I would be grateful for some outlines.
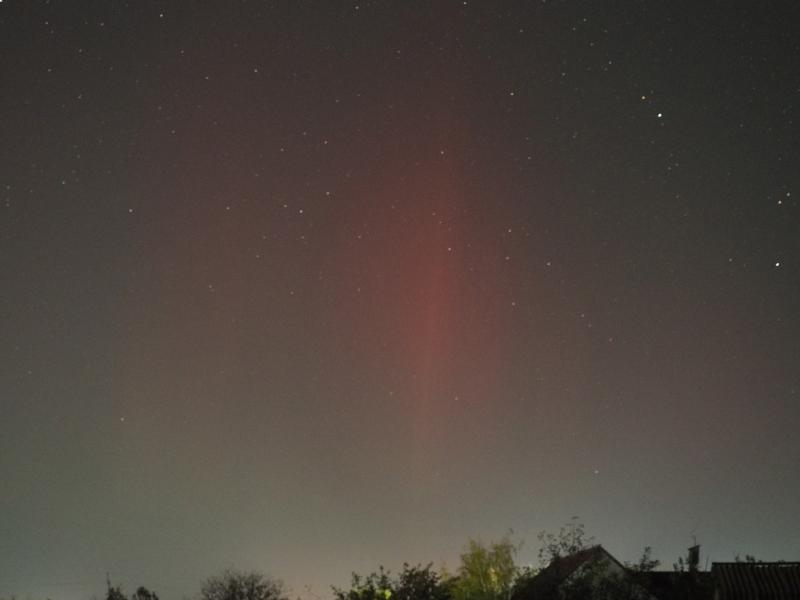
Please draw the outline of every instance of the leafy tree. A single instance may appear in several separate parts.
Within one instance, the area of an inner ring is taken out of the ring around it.
[[[200,596],[201,600],[288,600],[283,584],[280,580],[269,578],[258,572],[244,572],[233,569],[226,569],[221,573],[206,580],[202,586]]]
[[[446,583],[441,576],[432,570],[432,564],[412,566],[405,562],[402,572],[394,579],[381,565],[378,572],[363,576],[353,573],[349,591],[333,587],[334,597],[338,600],[450,600],[450,593]]]
[[[424,567],[420,565],[414,566],[405,563],[402,571],[395,582],[395,595],[393,600],[450,600],[451,596],[450,591],[442,576],[433,571],[431,562]]]
[[[390,600],[394,593],[394,583],[391,579],[389,572],[385,570],[381,565],[378,572],[363,576],[356,573],[352,573],[350,590],[346,590],[334,587],[333,588],[334,597],[338,600]]]
[[[515,557],[519,547],[506,536],[499,542],[487,545],[475,540],[470,540],[465,551],[461,556],[461,564],[458,572],[458,576],[454,582],[452,592],[454,600],[510,600],[519,570],[515,563]]]

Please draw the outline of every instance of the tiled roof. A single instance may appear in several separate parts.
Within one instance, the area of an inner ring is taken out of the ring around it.
[[[720,595],[720,600],[800,600],[800,562],[772,562],[740,563],[713,563],[712,569]]]

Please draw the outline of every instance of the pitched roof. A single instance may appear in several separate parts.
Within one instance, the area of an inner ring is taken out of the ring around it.
[[[714,562],[712,566],[712,572],[715,577],[721,600],[781,600],[785,599],[800,600],[800,562],[792,562],[718,563]]]
[[[622,572],[626,572],[625,567],[612,555],[600,545],[596,545],[566,556],[557,557],[552,560],[548,566],[543,569],[523,586],[516,591],[515,600],[527,600],[531,598],[544,598],[549,597],[577,571],[585,565],[590,564],[596,565],[601,563],[618,565]]]
[[[557,575],[559,579],[566,579],[580,567],[587,563],[602,560],[607,560],[612,563],[617,565],[624,570],[625,568],[618,560],[599,544],[566,556],[554,558],[551,562],[540,574],[540,575],[552,570]]]
[[[599,544],[567,556],[557,557],[544,569],[530,581],[528,585],[517,594],[515,600],[527,600],[538,598],[557,597],[552,593],[558,588],[583,566],[589,564],[596,564],[602,561],[617,565],[621,571],[627,574],[628,581],[658,600],[711,600],[714,592],[713,579],[710,572],[673,572],[661,571],[637,572],[626,567]]]

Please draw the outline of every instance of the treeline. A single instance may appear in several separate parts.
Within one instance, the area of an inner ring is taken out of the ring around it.
[[[578,576],[571,576],[567,585],[553,576],[553,565],[568,565],[570,558],[593,548],[593,538],[587,536],[583,524],[574,519],[556,532],[539,532],[538,567],[517,564],[517,555],[523,544],[513,540],[510,534],[496,542],[484,543],[478,540],[469,540],[462,552],[457,570],[434,569],[433,564],[404,564],[399,572],[393,573],[382,566],[370,574],[352,573],[350,585],[346,588],[331,587],[335,600],[608,600],[652,598],[639,583],[661,563],[651,557],[650,547],[645,547],[640,558],[634,563],[625,563],[625,577],[611,577],[604,571],[602,577],[598,577],[597,566],[583,569]],[[203,582],[197,600],[290,600],[288,591],[281,580],[258,572],[227,569]],[[109,583],[105,600],[159,600],[158,594],[141,586],[128,598],[120,586],[113,586]],[[680,557],[673,565],[675,573],[690,573],[689,558]],[[748,554],[744,560],[751,562],[757,560]]]

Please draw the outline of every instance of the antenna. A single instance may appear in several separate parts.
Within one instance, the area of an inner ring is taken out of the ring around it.
[[[699,527],[702,521],[702,515],[697,521],[694,526],[690,531],[690,535],[692,536],[694,545],[696,545],[697,544],[696,540],[695,533]]]

